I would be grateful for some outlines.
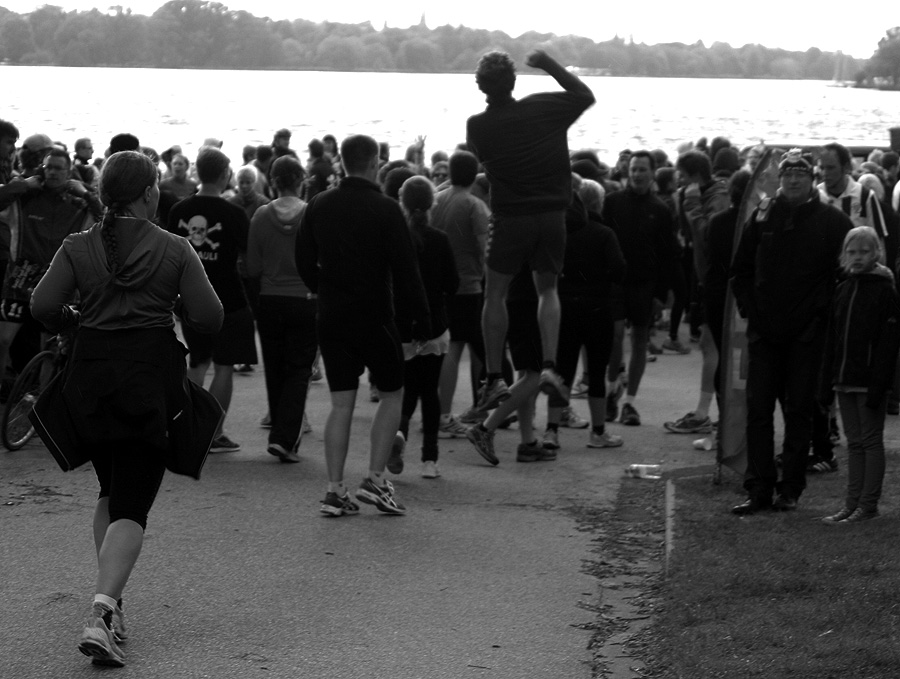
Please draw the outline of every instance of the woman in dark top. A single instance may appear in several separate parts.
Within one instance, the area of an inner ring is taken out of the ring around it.
[[[449,347],[449,334],[446,298],[455,294],[459,286],[459,279],[449,240],[445,233],[430,226],[430,211],[434,201],[434,187],[427,178],[416,176],[406,180],[400,190],[400,203],[409,225],[430,310],[430,329],[413,333],[411,316],[401,303],[397,310],[397,325],[405,352],[404,390],[401,425],[388,467],[392,473],[400,473],[403,467],[402,452],[409,429],[409,421],[420,399],[422,404],[423,441],[421,458],[423,463],[422,474],[423,478],[437,478],[440,474],[437,466],[438,454],[437,440],[440,417],[438,386],[443,358]],[[413,342],[413,336],[428,336],[429,340],[422,342]]]
[[[90,229],[67,237],[32,296],[32,315],[53,333],[80,325],[62,392],[64,406],[52,416],[72,424],[66,432],[74,448],[91,460],[101,486],[92,524],[98,559],[98,574],[91,612],[79,644],[79,650],[100,665],[124,666],[124,655],[117,644],[126,637],[121,606],[121,595],[141,550],[148,515],[164,475],[170,421],[184,408],[185,349],[175,336],[173,312],[180,296],[183,322],[206,334],[218,331],[223,319],[222,307],[190,243],[152,224],[159,198],[156,166],[142,153],[126,151],[109,156],[100,176],[100,194],[107,211],[102,221]],[[80,315],[68,305],[77,293],[80,297]]]

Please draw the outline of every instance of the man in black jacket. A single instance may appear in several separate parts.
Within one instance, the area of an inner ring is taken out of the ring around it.
[[[403,300],[412,320],[413,339],[429,339],[429,309],[408,228],[398,203],[383,195],[375,181],[378,169],[378,143],[369,136],[355,135],[345,139],[341,146],[342,162],[347,176],[336,189],[319,193],[310,202],[302,219],[296,246],[296,264],[301,277],[312,292],[318,294],[317,334],[331,394],[332,408],[326,424],[324,438],[329,484],[320,512],[330,516],[358,513],[358,507],[350,498],[342,481],[359,378],[366,367],[381,397],[372,425],[369,472],[357,491],[356,498],[390,514],[405,514],[405,507],[394,498],[392,484],[382,476],[400,424],[404,362],[400,338],[394,320],[394,295]]]
[[[853,223],[839,210],[823,203],[813,185],[813,159],[796,148],[786,154],[779,166],[780,188],[774,199],[765,199],[754,213],[743,235],[732,266],[732,283],[739,310],[748,319],[747,426],[748,461],[744,479],[747,500],[731,509],[736,515],[748,515],[770,507],[780,510],[794,510],[806,484],[805,476],[812,421],[816,382],[821,369],[825,328],[838,273],[838,263],[843,240]],[[781,483],[777,483],[778,472],[774,455],[774,406],[781,397],[785,425]]]

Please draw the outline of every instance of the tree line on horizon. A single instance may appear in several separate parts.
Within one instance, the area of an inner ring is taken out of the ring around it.
[[[135,14],[119,5],[109,10],[67,11],[51,4],[21,15],[0,6],[0,62],[25,65],[152,67],[156,68],[440,72],[471,73],[481,55],[492,48],[507,51],[519,64],[536,45],[550,52],[560,63],[617,76],[808,79],[830,80],[840,71],[845,79],[859,79],[868,62],[813,48],[800,52],[749,44],[737,48],[717,41],[707,48],[702,42],[647,45],[618,37],[599,43],[584,37],[529,32],[514,38],[501,31],[445,26],[429,29],[424,18],[416,27],[375,29],[370,23],[354,24],[261,18],[245,11],[232,11],[221,3],[204,0],[170,0],[149,16]]]

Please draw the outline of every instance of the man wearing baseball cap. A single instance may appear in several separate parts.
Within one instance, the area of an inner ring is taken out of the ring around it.
[[[780,187],[773,198],[765,198],[754,212],[743,234],[732,265],[732,283],[740,314],[748,320],[747,335],[749,361],[747,372],[747,467],[743,480],[748,499],[731,509],[735,515],[747,515],[771,508],[779,511],[794,510],[804,489],[807,457],[810,440],[816,384],[821,367],[827,317],[836,283],[843,238],[854,224],[840,210],[824,203],[814,185],[812,157],[795,148],[785,154],[779,166]],[[782,458],[782,480],[778,482],[774,437],[774,408],[780,398],[784,419],[784,440]]]

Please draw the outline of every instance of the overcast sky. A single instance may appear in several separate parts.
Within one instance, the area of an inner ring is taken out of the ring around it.
[[[707,46],[718,40],[736,47],[749,43],[802,51],[814,46],[826,51],[840,51],[861,58],[870,57],[888,28],[900,21],[896,14],[897,0],[868,0],[860,5],[836,1],[804,2],[800,0],[751,0],[741,3],[718,0],[645,0],[641,2],[604,2],[596,0],[569,1],[542,11],[534,1],[488,2],[484,0],[447,0],[439,3],[416,0],[345,0],[303,3],[281,0],[226,0],[221,3],[234,10],[245,10],[257,16],[348,23],[371,21],[377,29],[384,25],[403,28],[418,23],[423,13],[430,28],[446,25],[502,30],[515,37],[529,30],[586,36],[596,41],[606,40],[616,35],[644,43],[675,42],[691,43],[702,39]],[[119,2],[136,13],[149,15],[163,4],[163,0],[109,0],[109,5],[91,0],[61,0],[45,3],[32,0],[0,0],[0,5],[19,13],[26,13],[43,4],[55,4],[67,10],[104,9]]]

